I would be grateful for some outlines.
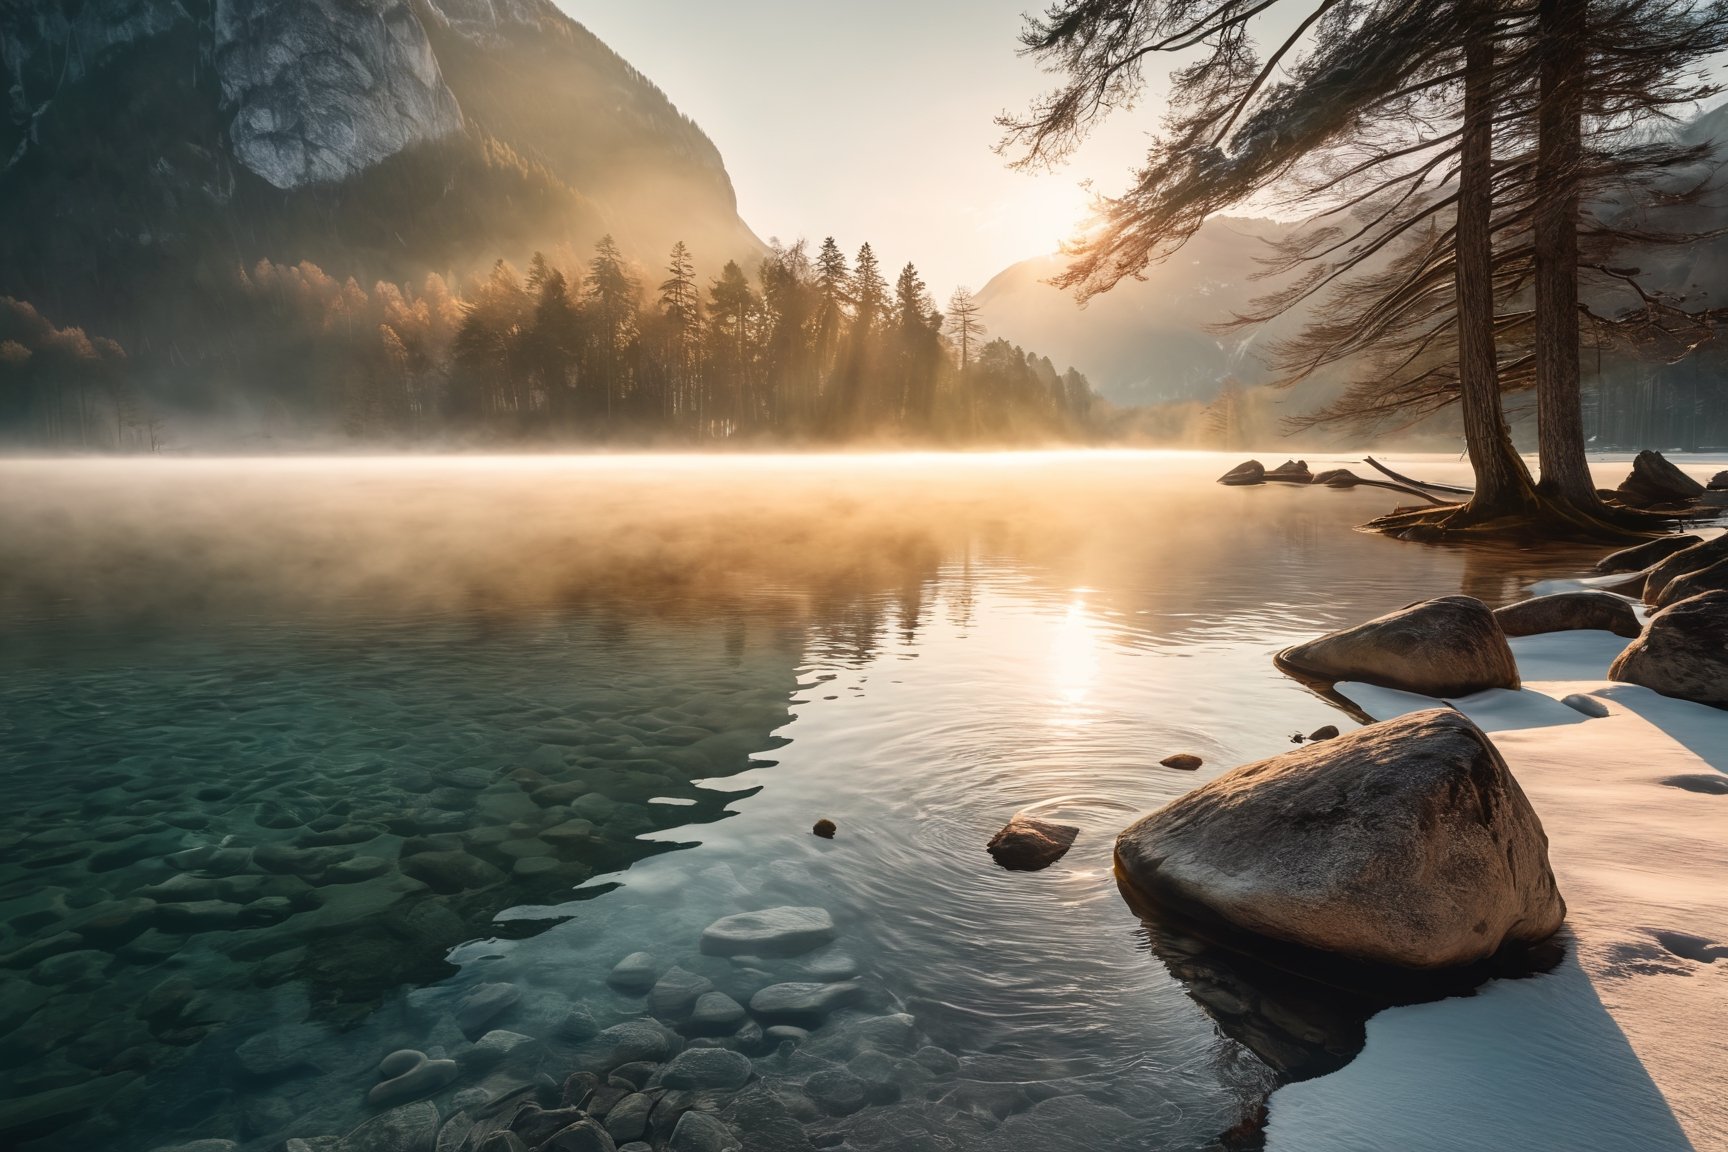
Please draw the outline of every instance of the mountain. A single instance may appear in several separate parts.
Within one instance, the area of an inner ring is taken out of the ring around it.
[[[738,217],[733,189],[717,149],[656,87],[549,0],[0,0],[0,64],[6,88],[0,134],[0,294],[27,299],[59,322],[89,325],[133,348],[196,330],[203,301],[187,295],[192,285],[219,296],[237,269],[265,259],[290,264],[308,259],[338,277],[407,279],[430,271],[463,273],[540,248],[582,251],[609,232],[627,254],[656,267],[675,240],[686,240],[705,264],[761,253],[762,244]]]
[[[1101,394],[1119,405],[1212,399],[1224,378],[1233,376],[1250,385],[1267,375],[1254,351],[1268,339],[1294,326],[1288,318],[1249,332],[1217,332],[1214,328],[1251,309],[1252,301],[1270,287],[1256,278],[1267,244],[1289,236],[1290,225],[1266,219],[1218,217],[1208,221],[1174,257],[1146,269],[1142,280],[1128,280],[1080,307],[1070,294],[1046,283],[1064,267],[1064,257],[1052,255],[1016,263],[993,278],[977,295],[986,324],[1081,370]]]
[[[1065,266],[1062,256],[1039,257],[1005,268],[978,293],[984,323],[1081,370],[1101,394],[1120,405],[1211,402],[1229,377],[1251,388],[1269,377],[1258,354],[1269,343],[1299,330],[1308,315],[1301,309],[1252,330],[1216,331],[1275,283],[1257,278],[1268,242],[1286,238],[1292,226],[1278,221],[1219,216],[1208,221],[1174,256],[1079,308],[1072,297],[1045,282]],[[1636,266],[1642,284],[1677,298],[1686,309],[1723,305],[1728,293],[1728,190],[1721,159],[1728,154],[1728,103],[1676,127],[1680,141],[1713,149],[1701,162],[1665,174],[1666,187],[1679,192],[1700,184],[1713,189],[1699,202],[1667,207],[1636,191],[1626,204],[1609,197],[1590,206],[1594,217],[1654,232],[1706,234],[1700,242],[1616,253],[1615,265]],[[1588,428],[1601,444],[1719,444],[1728,432],[1728,417],[1701,421],[1700,411],[1723,411],[1705,402],[1714,395],[1725,366],[1725,353],[1714,340],[1685,355],[1678,344],[1652,346],[1637,353],[1609,347],[1601,356],[1586,353],[1585,381]],[[1286,392],[1260,396],[1284,415],[1313,411],[1336,395],[1346,372],[1332,368]],[[1618,315],[1637,302],[1628,292],[1610,290],[1598,277],[1585,285],[1586,300],[1604,315]],[[1515,429],[1526,432],[1532,421],[1528,403],[1510,404]],[[1444,433],[1450,417],[1441,417],[1435,429]]]

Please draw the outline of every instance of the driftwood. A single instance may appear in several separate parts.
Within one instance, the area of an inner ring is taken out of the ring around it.
[[[1473,489],[1449,484],[1422,482],[1393,471],[1370,456],[1366,456],[1365,463],[1392,479],[1402,484],[1423,489],[1460,495],[1473,495]]]

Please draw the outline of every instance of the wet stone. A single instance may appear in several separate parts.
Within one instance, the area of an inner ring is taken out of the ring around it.
[[[205,900],[195,902],[160,904],[157,909],[157,918],[163,928],[170,931],[185,933],[230,929],[239,922],[241,906],[217,900]]]
[[[659,967],[654,957],[646,952],[636,952],[620,960],[612,969],[607,978],[612,986],[626,991],[645,992],[652,988],[659,977]]]
[[[320,878],[321,884],[345,884],[361,882],[381,876],[390,871],[390,862],[379,857],[367,856],[357,856],[336,864],[325,871]]]
[[[485,1026],[518,1002],[521,996],[520,990],[511,983],[494,982],[476,985],[462,1000],[456,1012],[456,1022],[465,1035],[472,1037],[480,1036],[487,1030]]]
[[[530,1103],[517,1112],[509,1128],[531,1147],[537,1147],[561,1130],[586,1118],[587,1114],[581,1107],[569,1106],[548,1109]]]
[[[578,1005],[569,1010],[557,1026],[558,1035],[567,1040],[580,1042],[590,1039],[600,1031],[592,1013],[586,1006]]]
[[[312,1053],[327,1037],[323,1029],[311,1024],[289,1024],[254,1035],[239,1045],[235,1052],[236,1063],[246,1075],[259,1079],[272,1079],[314,1069]]]
[[[886,1052],[909,1052],[916,1042],[916,1026],[914,1017],[905,1012],[853,1021],[846,1028],[858,1044],[879,1049]]]
[[[742,1144],[727,1126],[717,1119],[702,1112],[690,1111],[681,1115],[668,1141],[669,1152],[735,1152],[742,1148]]]
[[[868,1102],[866,1084],[846,1069],[822,1069],[812,1075],[805,1081],[804,1090],[816,1104],[829,1114],[839,1116],[849,1115],[862,1109]]]
[[[671,1042],[665,1031],[652,1021],[632,1020],[607,1028],[583,1045],[580,1054],[584,1067],[590,1071],[607,1072],[621,1065],[644,1061],[661,1061],[671,1052]]]
[[[615,1144],[610,1135],[594,1119],[582,1119],[559,1131],[539,1147],[539,1152],[615,1152]]]
[[[31,979],[38,984],[60,986],[73,990],[85,990],[99,986],[112,960],[110,954],[99,950],[86,949],[61,953],[41,961],[31,972]]]
[[[658,1080],[667,1088],[678,1090],[700,1090],[709,1089],[728,1090],[742,1087],[749,1079],[752,1073],[750,1061],[742,1054],[721,1048],[690,1048],[681,1053],[661,1071]]]
[[[802,1027],[816,1027],[833,1011],[857,1000],[862,994],[863,988],[855,982],[825,984],[801,982],[772,985],[759,991],[750,1000],[749,1011],[765,1026],[773,1024],[793,1024]]]
[[[659,1065],[646,1061],[637,1061],[614,1068],[606,1082],[612,1086],[625,1088],[631,1090],[638,1090],[645,1087],[658,1069]]]
[[[712,981],[707,978],[675,966],[662,975],[648,993],[648,1010],[659,1019],[678,1021],[689,1017],[700,997],[714,989]]]
[[[446,1059],[430,1059],[423,1053],[413,1050],[400,1050],[389,1055],[380,1063],[379,1072],[384,1079],[370,1090],[367,1099],[374,1106],[390,1106],[418,1099],[437,1091],[454,1080],[458,1073],[457,1063]]]
[[[690,1035],[719,1036],[735,1032],[745,1019],[745,1010],[736,1000],[722,992],[710,991],[699,996],[689,1019],[687,1030]]]
[[[423,1152],[435,1146],[440,1120],[437,1108],[429,1102],[419,1102],[394,1108],[365,1122],[344,1137],[333,1152]]]
[[[624,1097],[609,1109],[605,1120],[604,1127],[613,1140],[621,1144],[640,1139],[647,1134],[649,1117],[655,1102],[652,1096],[637,1092]]]
[[[827,910],[819,907],[784,906],[724,917],[710,924],[701,937],[700,950],[707,955],[728,956],[745,954],[763,956],[793,956],[808,952],[832,940],[835,935],[835,926]]]
[[[505,874],[489,863],[461,851],[438,852],[428,852],[406,857],[400,861],[401,870],[406,874],[425,883],[435,891],[444,894],[487,888],[504,881]]]
[[[507,1030],[495,1029],[486,1033],[467,1051],[460,1054],[460,1061],[465,1068],[488,1068],[499,1064],[512,1056],[532,1047],[537,1043],[532,1037]]]

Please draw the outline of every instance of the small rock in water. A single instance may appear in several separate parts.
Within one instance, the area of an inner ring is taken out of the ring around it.
[[[1609,713],[1607,706],[1600,700],[1589,695],[1574,693],[1562,698],[1561,703],[1584,715],[1596,718],[1606,717]]]
[[[741,1087],[748,1081],[752,1073],[750,1060],[739,1053],[722,1048],[690,1048],[679,1054],[661,1071],[659,1081],[667,1088],[678,1090],[698,1090],[702,1089],[729,1090]]]
[[[1159,762],[1162,766],[1185,771],[1191,771],[1196,770],[1203,766],[1204,761],[1199,756],[1186,753],[1178,753],[1164,758]]]
[[[832,1068],[821,1070],[811,1075],[806,1082],[805,1091],[826,1113],[838,1116],[849,1115],[862,1109],[867,1103],[867,1092],[865,1083],[846,1069]]]
[[[668,1142],[669,1152],[738,1152],[743,1146],[725,1124],[706,1113],[695,1111],[684,1112],[679,1119]]]
[[[625,1097],[608,1110],[604,1127],[615,1142],[624,1143],[640,1139],[647,1133],[649,1116],[656,1100],[648,1095],[638,1092]]]
[[[610,1135],[594,1119],[584,1118],[562,1129],[538,1147],[540,1152],[615,1152],[616,1145]]]
[[[1021,814],[1017,814],[987,842],[987,850],[1000,866],[1012,870],[1039,870],[1056,862],[1070,849],[1080,830],[1076,826],[1054,823]]]
[[[440,1116],[436,1106],[426,1100],[397,1107],[373,1117],[349,1133],[338,1147],[345,1152],[421,1152],[434,1147],[440,1124]]]
[[[1324,725],[1308,735],[1307,740],[1312,742],[1337,738],[1340,734],[1340,730],[1334,725]]]
[[[750,999],[750,1013],[766,1026],[776,1024],[793,1024],[802,1027],[817,1027],[833,1011],[854,1002],[863,992],[863,987],[855,982],[827,984],[792,982],[774,985],[761,989]]]
[[[813,834],[824,839],[833,839],[837,831],[837,826],[831,819],[823,818],[816,821],[812,829]]]
[[[1265,481],[1266,471],[1262,463],[1256,460],[1248,460],[1231,469],[1218,479],[1218,483],[1229,486],[1239,486],[1259,484]]]
[[[488,1024],[520,999],[521,993],[514,985],[500,982],[477,984],[463,999],[456,1012],[456,1022],[466,1037],[476,1038],[484,1033]]]
[[[1303,484],[1310,484],[1313,478],[1305,460],[1287,460],[1281,466],[1264,472],[1264,480]]]
[[[581,1047],[582,1066],[589,1071],[607,1072],[621,1065],[643,1061],[658,1061],[665,1058],[671,1050],[671,1042],[665,1031],[656,1023],[646,1020],[631,1020],[605,1029]]]
[[[404,1103],[431,1094],[454,1080],[458,1071],[456,1063],[450,1060],[431,1060],[421,1051],[406,1049],[393,1052],[380,1061],[379,1074],[386,1078],[368,1093],[368,1102],[375,1106],[386,1106]]]
[[[607,978],[611,985],[622,990],[644,993],[653,987],[659,977],[660,970],[657,961],[650,953],[639,951],[626,956],[613,967]]]
[[[659,978],[648,994],[648,1008],[651,1014],[663,1020],[681,1021],[689,1017],[701,996],[714,990],[713,981],[675,965]]]
[[[255,1078],[268,1079],[315,1067],[311,1051],[328,1037],[323,1030],[312,1024],[289,1024],[257,1034],[240,1044],[234,1053],[236,1061],[243,1072]]]
[[[835,938],[835,928],[829,913],[823,908],[786,906],[724,917],[709,925],[701,936],[700,951],[706,955],[727,956],[747,954],[765,956],[794,956],[810,951]]]
[[[519,1033],[499,1029],[488,1031],[475,1043],[473,1048],[459,1054],[464,1068],[488,1068],[502,1062],[525,1045],[531,1046],[536,1043],[533,1038]]]
[[[698,997],[688,1023],[688,1034],[720,1036],[734,1032],[745,1019],[745,1010],[736,1000],[720,991],[709,991]]]
[[[558,1026],[557,1031],[565,1039],[578,1042],[587,1040],[598,1034],[599,1028],[591,1011],[585,1005],[578,1005],[569,1010]]]
[[[612,1070],[607,1083],[620,1087],[636,1090],[644,1088],[659,1066],[655,1063],[647,1061],[638,1061],[618,1066]]]

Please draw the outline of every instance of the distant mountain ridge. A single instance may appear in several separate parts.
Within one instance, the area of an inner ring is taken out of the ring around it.
[[[1081,308],[1072,297],[1047,283],[1067,262],[1058,254],[1022,261],[998,273],[977,295],[986,324],[1081,370],[1104,397],[1123,405],[1212,400],[1229,377],[1251,387],[1270,378],[1258,354],[1269,343],[1301,329],[1309,313],[1301,308],[1256,328],[1218,331],[1277,283],[1259,278],[1268,242],[1288,237],[1294,226],[1275,220],[1222,216],[1209,219],[1192,239],[1167,261],[1145,268],[1142,281],[1126,280]],[[1718,237],[1684,248],[1661,248],[1627,261],[1640,265],[1647,285],[1687,299],[1687,307],[1721,303],[1728,292],[1728,239]],[[1728,227],[1728,189],[1663,221],[1678,231],[1708,232]],[[1683,142],[1714,145],[1718,159],[1728,154],[1728,104],[1723,104],[1676,128]],[[1312,409],[1336,386],[1340,374],[1332,370],[1290,392],[1280,405],[1294,412]],[[1708,164],[1670,176],[1677,186],[1713,179],[1722,190],[1721,174]],[[1671,372],[1682,377],[1704,370],[1696,357]],[[1620,207],[1606,203],[1595,210],[1612,216]]]

